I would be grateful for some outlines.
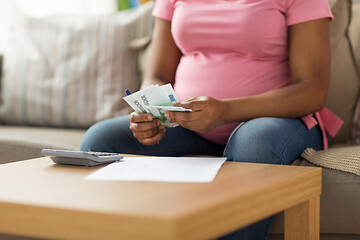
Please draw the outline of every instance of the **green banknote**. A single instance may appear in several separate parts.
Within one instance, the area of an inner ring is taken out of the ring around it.
[[[174,107],[173,105],[179,101],[170,83],[162,86],[157,85],[153,85],[144,89],[138,91],[125,97],[124,96],[124,100],[133,108],[135,112],[140,113],[148,113],[152,114],[155,118],[159,119],[162,125],[166,127],[175,127],[179,125],[167,119],[165,115],[166,111],[180,111],[187,112],[192,111],[181,107]]]

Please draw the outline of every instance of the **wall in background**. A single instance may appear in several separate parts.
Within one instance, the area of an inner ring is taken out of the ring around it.
[[[11,1],[9,0],[0,0],[0,54],[3,53],[3,52],[6,47],[6,43],[7,33],[9,25],[11,13],[12,12],[11,3],[10,5]]]
[[[0,54],[3,53],[6,48],[7,34],[10,24],[11,16],[14,6],[17,6],[23,11],[31,16],[40,17],[56,14],[79,14],[104,15],[113,13],[117,11],[117,0],[0,0]]]
[[[117,5],[116,0],[9,0],[17,2],[19,7],[25,12],[31,15],[38,16],[44,16],[56,14],[94,14],[98,15],[112,13],[116,11]]]

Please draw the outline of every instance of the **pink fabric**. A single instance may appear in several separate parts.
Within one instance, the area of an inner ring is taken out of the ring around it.
[[[342,126],[343,125],[343,121],[333,113],[329,110],[327,108],[323,108],[321,111],[302,117],[302,120],[307,127],[309,129],[310,129],[318,124],[319,124],[320,127],[322,131],[323,137],[323,145],[324,149],[328,149],[328,143],[326,133],[333,137],[335,136]]]
[[[177,70],[174,88],[176,93],[181,101],[197,96],[209,96],[219,99],[243,97],[259,94],[286,86],[292,83],[289,67],[287,34],[288,26],[307,21],[322,18],[333,18],[327,0],[177,0],[157,0],[152,14],[157,17],[172,21],[172,34],[175,42],[183,54]],[[231,132],[237,124],[226,124],[206,133],[198,134],[216,143],[225,144]],[[322,121],[318,119],[313,121]]]

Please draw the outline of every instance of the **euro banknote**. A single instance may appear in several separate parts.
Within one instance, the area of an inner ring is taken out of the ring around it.
[[[189,112],[192,110],[179,107],[172,106],[179,101],[170,83],[162,86],[157,85],[153,85],[124,97],[124,100],[132,107],[135,112],[140,113],[149,113],[156,118],[160,120],[161,124],[166,127],[175,127],[179,125],[177,123],[171,122],[167,119],[165,115],[166,111],[176,111]]]

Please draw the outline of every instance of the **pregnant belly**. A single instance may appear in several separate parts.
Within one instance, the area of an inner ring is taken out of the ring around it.
[[[234,59],[230,58],[222,59],[222,61],[217,61],[209,59],[204,63],[203,61],[196,61],[196,57],[183,57],[177,69],[176,78],[174,88],[177,95],[181,101],[198,96],[209,96],[218,99],[234,98],[255,95],[259,94],[288,85],[291,81],[290,75],[287,62],[281,63],[254,61],[249,61],[239,58]]]
[[[176,78],[174,89],[180,101],[183,101],[193,97],[202,96],[208,96],[217,99],[229,99],[255,95],[283,87],[290,84],[291,80],[287,62],[282,63],[278,63],[263,61],[251,61],[239,58],[225,58],[220,61],[212,59],[198,59],[194,56],[190,57],[183,57],[177,69]],[[211,131],[203,133],[197,133],[202,137],[219,144],[225,144],[232,131],[239,123],[232,123],[220,126]]]

